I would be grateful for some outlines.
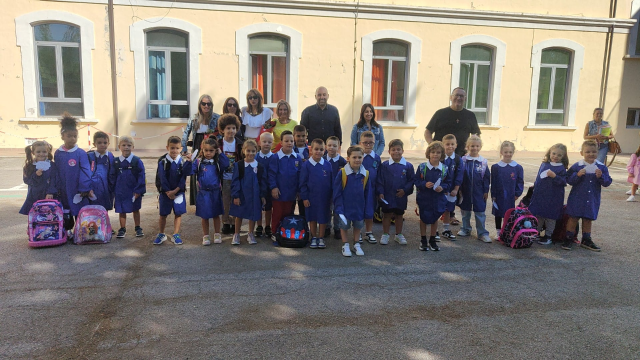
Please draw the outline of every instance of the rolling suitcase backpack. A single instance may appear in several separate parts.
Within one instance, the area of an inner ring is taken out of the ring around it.
[[[101,244],[110,242],[112,234],[112,230],[107,211],[102,205],[87,205],[80,210],[74,228],[74,244]]]
[[[309,238],[309,230],[305,218],[297,215],[290,215],[283,218],[275,232],[276,240],[280,246],[292,248],[301,248],[307,245]]]
[[[63,219],[64,215],[61,203],[56,200],[40,200],[35,202],[29,212],[28,219],[28,227],[27,231],[29,238],[29,247],[43,247],[60,245],[66,243],[67,239],[66,233],[64,226]]]
[[[529,212],[528,208],[517,207],[512,209],[507,210],[504,217],[505,221],[501,230],[499,240],[501,242],[505,245],[515,249],[526,248],[530,247],[537,238],[538,237],[537,224],[537,218]]]

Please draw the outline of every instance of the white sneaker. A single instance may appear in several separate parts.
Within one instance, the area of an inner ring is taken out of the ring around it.
[[[255,238],[255,236],[253,232],[249,232],[247,238],[247,240],[248,244],[253,245],[257,244],[257,242]]]
[[[384,234],[381,236],[380,243],[382,245],[387,245],[389,241],[389,234]]]
[[[370,244],[376,244],[377,242],[376,238],[374,237],[373,233],[366,233],[365,236],[367,240]]]
[[[634,195],[630,195],[629,198],[628,197],[626,201],[629,202],[635,202],[636,200]]]
[[[458,231],[457,236],[466,237],[470,236],[470,232],[468,232],[462,229]]]
[[[211,243],[210,237],[209,235],[205,235],[204,237],[203,235],[203,239],[202,242],[203,246],[209,246]]]
[[[361,249],[361,245],[358,243],[357,242],[354,246],[354,249],[356,253],[356,255],[361,256],[365,255],[364,254],[363,250]]]
[[[358,243],[363,243],[362,233],[360,233]]]
[[[492,240],[488,234],[484,234],[486,235],[483,235],[478,239],[486,243],[491,243],[492,241]]]
[[[240,238],[239,234],[234,234],[233,237],[231,244],[234,245],[240,245]]]
[[[326,248],[326,246],[323,238],[319,238],[317,241],[317,247],[318,249],[322,249]]]
[[[402,245],[407,245],[407,241],[403,234],[396,234],[394,240],[395,241],[399,244]]]
[[[633,191],[629,190],[624,194],[629,195],[633,194],[632,193],[632,192]]]
[[[220,233],[215,233],[214,236],[213,244],[214,242],[214,244],[218,244],[222,243],[222,238]]]
[[[351,257],[352,255],[350,248],[350,245],[347,243],[345,243],[342,247],[342,255],[346,257]]]

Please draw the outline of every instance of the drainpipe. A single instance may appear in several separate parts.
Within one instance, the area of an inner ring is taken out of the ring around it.
[[[116,149],[117,149],[117,137],[119,134],[118,122],[119,124],[118,113],[117,84],[116,61],[115,37],[114,22],[114,11],[113,0],[108,0],[108,11],[109,33],[110,52],[111,74],[112,96],[112,107],[114,126],[114,133],[116,137],[113,142]]]
[[[603,75],[601,83],[601,94],[600,98],[599,107],[604,108],[606,101],[609,74],[611,57],[612,52],[613,38],[615,26],[611,25],[608,30],[606,39],[605,48],[605,52],[603,62]],[[617,0],[610,0],[610,9],[609,18],[615,18],[617,9]]]

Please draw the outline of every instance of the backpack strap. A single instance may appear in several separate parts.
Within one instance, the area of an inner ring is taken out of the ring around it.
[[[90,168],[92,173],[92,178],[95,173],[97,169],[97,159],[94,151],[91,151],[87,153],[88,159],[90,164]]]
[[[342,188],[344,189],[346,185],[347,181],[347,176],[345,168],[343,168],[345,167],[341,168],[342,182]],[[363,186],[363,190],[365,188],[368,181],[369,175],[369,171],[367,170],[365,170],[366,172],[364,181]]]
[[[238,163],[239,180],[241,181],[244,177],[245,171],[244,161],[243,160],[241,165],[239,162],[235,162]]]

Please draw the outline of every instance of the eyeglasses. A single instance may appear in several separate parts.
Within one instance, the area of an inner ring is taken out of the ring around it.
[[[257,100],[260,98],[257,96],[250,96],[246,98],[249,100]]]
[[[370,141],[366,142],[362,142],[363,145],[372,145],[375,143],[373,142]]]
[[[213,104],[209,102],[201,102],[201,105],[204,106],[211,107]]]
[[[229,103],[228,102],[227,107],[237,107],[237,104],[233,103]]]

